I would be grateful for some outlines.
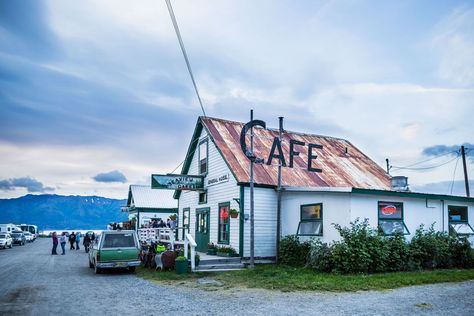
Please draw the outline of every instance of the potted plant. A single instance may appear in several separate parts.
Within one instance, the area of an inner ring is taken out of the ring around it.
[[[195,254],[195,266],[198,267],[200,262],[200,256],[199,254]]]
[[[213,243],[209,243],[208,246],[207,254],[210,255],[216,255],[217,251],[217,246]]]
[[[175,221],[177,218],[176,214],[173,214],[169,216],[170,220]]]
[[[178,256],[175,261],[175,265],[176,273],[178,274],[182,274],[187,273],[188,265],[188,261],[186,257],[184,256]]]
[[[238,218],[239,212],[235,209],[230,209],[229,212],[230,217],[233,218]]]
[[[217,252],[217,256],[226,257],[232,257],[236,255],[237,254],[234,248],[230,246],[220,246],[222,247],[218,247]]]

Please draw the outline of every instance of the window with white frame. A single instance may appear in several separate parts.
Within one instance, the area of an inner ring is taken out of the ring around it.
[[[384,202],[380,201],[378,204],[378,225],[379,229],[384,235],[409,234],[409,232],[404,222],[403,213],[403,203],[399,202]]]
[[[208,169],[208,139],[206,138],[199,143],[199,154],[198,158],[199,167],[198,165],[199,173],[199,174],[203,174],[207,173]]]
[[[297,235],[302,236],[322,236],[323,232],[323,228],[322,215],[323,207],[322,203],[317,203],[315,204],[301,205],[300,210],[300,220],[297,231]]]
[[[474,234],[473,228],[469,225],[468,220],[468,207],[464,206],[456,206],[448,205],[448,219],[450,232],[459,235],[469,235]]]

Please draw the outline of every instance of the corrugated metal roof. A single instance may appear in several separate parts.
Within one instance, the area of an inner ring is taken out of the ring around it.
[[[290,139],[304,142],[307,146],[296,146],[301,155],[294,157],[294,168],[282,167],[282,186],[302,187],[349,187],[371,189],[391,190],[391,179],[381,167],[348,141],[343,139],[325,136],[298,133],[284,131],[282,146],[287,165],[289,164],[288,157]],[[208,117],[201,117],[199,121],[206,129],[232,171],[238,182],[249,183],[249,159],[245,156],[240,147],[240,134],[244,123]],[[278,130],[270,129],[254,128],[254,151],[257,156],[267,160],[274,138],[278,136]],[[256,164],[254,170],[255,184],[277,186],[278,160],[274,159],[271,165]],[[321,173],[307,171],[308,143],[323,145],[322,149],[312,150],[318,157],[313,162],[313,167],[322,169]],[[248,138],[247,144],[251,144]]]
[[[131,200],[133,197],[133,206],[136,208],[159,208],[172,209],[177,208],[177,200],[173,199],[174,190],[169,190],[151,189],[151,187],[146,185],[130,185],[129,190],[129,196],[127,206],[132,206]]]

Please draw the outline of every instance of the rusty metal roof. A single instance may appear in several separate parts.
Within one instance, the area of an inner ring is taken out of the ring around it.
[[[296,146],[301,155],[294,157],[294,168],[282,167],[282,185],[300,187],[349,187],[367,189],[391,190],[391,178],[383,169],[347,140],[338,138],[285,131],[283,135],[282,148],[288,166],[289,145],[290,139],[304,142],[307,146]],[[242,151],[240,145],[240,134],[244,123],[208,117],[200,117],[197,123],[203,125],[239,183],[249,183],[249,160]],[[271,149],[274,137],[278,137],[278,130],[272,129],[263,129],[256,127],[254,131],[254,151],[257,156],[267,160]],[[262,164],[256,164],[254,168],[254,180],[256,184],[273,186],[277,185],[278,159],[273,159],[272,165]],[[308,143],[323,145],[322,149],[313,150],[313,154],[317,154],[317,159],[313,160],[313,167],[322,169],[322,173],[307,171]],[[246,143],[250,145],[249,135]]]

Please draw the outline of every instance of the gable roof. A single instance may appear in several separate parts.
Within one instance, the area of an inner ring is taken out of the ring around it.
[[[153,189],[149,186],[145,185],[130,185],[127,203],[128,207],[141,208],[166,209],[177,209],[177,201],[173,197],[174,190],[167,190]]]
[[[306,143],[319,144],[324,147],[313,151],[318,157],[313,162],[313,166],[322,169],[322,173],[307,171],[307,164],[308,146],[300,146],[296,148],[301,154],[294,157],[294,168],[282,167],[282,186],[314,187],[348,187],[370,189],[391,190],[391,178],[383,169],[347,140],[332,137],[283,131],[282,149],[285,154],[285,159],[288,159],[289,145],[289,140],[296,140]],[[240,148],[240,133],[244,123],[208,117],[199,117],[181,174],[187,174],[192,158],[197,146],[197,141],[204,127],[237,181],[244,184],[249,182],[249,174],[250,162]],[[273,142],[274,137],[278,137],[278,129],[264,129],[257,127],[254,131],[254,151],[257,156],[267,159]],[[277,186],[278,162],[275,158],[271,165],[259,164],[254,165],[254,180],[256,185]]]

